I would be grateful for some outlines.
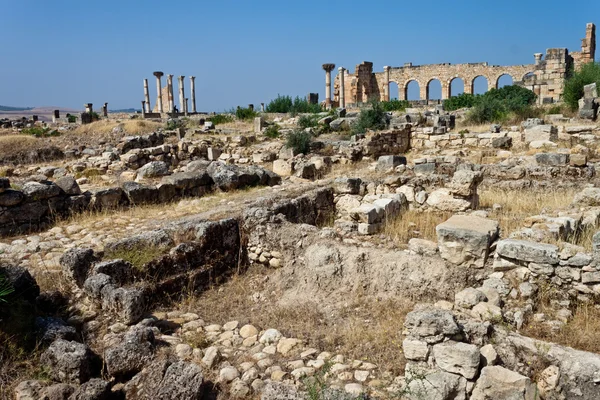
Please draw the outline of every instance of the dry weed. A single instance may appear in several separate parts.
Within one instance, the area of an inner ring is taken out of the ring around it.
[[[491,188],[479,191],[481,209],[491,209],[489,218],[499,221],[502,237],[508,237],[509,234],[523,227],[523,220],[528,217],[537,215],[543,212],[548,212],[566,208],[571,203],[577,190],[569,188],[568,189],[526,190],[501,190]],[[494,210],[493,205],[499,205],[500,209]]]
[[[5,136],[0,136],[0,158],[18,153],[28,152],[34,150],[42,148],[46,145],[43,139],[39,139],[29,135],[7,135]]]
[[[322,350],[335,351],[348,357],[377,364],[380,370],[399,373],[403,370],[405,361],[402,354],[401,343],[401,331],[405,316],[412,308],[412,303],[405,299],[393,299],[379,300],[355,294],[350,295],[342,308],[325,310],[322,306],[309,299],[292,305],[279,305],[275,300],[276,296],[271,300],[253,301],[253,293],[266,291],[268,269],[254,265],[247,273],[232,276],[226,283],[212,288],[198,295],[191,295],[182,300],[180,307],[183,311],[198,312],[205,321],[212,323],[224,323],[235,319],[241,324],[252,323],[260,329],[275,328],[281,331],[285,336],[303,339],[312,347]]]
[[[397,244],[406,244],[411,238],[418,238],[437,241],[436,226],[447,220],[453,214],[449,212],[435,212],[415,210],[408,210],[396,218],[386,223],[384,229],[383,233],[391,238]]]
[[[71,133],[77,135],[100,135],[111,134],[115,128],[121,128],[116,130],[122,130],[122,135],[141,135],[151,133],[161,128],[165,128],[164,124],[160,122],[135,119],[120,121],[108,120],[101,120],[93,122],[92,123],[79,126]]]

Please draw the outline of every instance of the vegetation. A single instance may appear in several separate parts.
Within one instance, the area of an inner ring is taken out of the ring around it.
[[[209,117],[209,120],[215,125],[229,123],[233,122],[234,120],[232,116],[228,114],[218,114],[213,116]]]
[[[258,114],[257,112],[252,109],[240,107],[236,109],[235,114],[237,119],[242,121],[246,121],[254,119]]]
[[[294,154],[308,154],[310,150],[310,146],[312,139],[312,135],[304,131],[297,130],[291,133],[290,133],[287,139],[286,146],[294,151]]]
[[[318,125],[318,121],[321,117],[317,115],[304,115],[299,118],[298,123],[299,127],[303,129],[305,129],[311,127],[315,127]]]
[[[493,122],[504,122],[511,119],[517,120],[534,117],[541,115],[542,111],[531,107],[537,97],[533,92],[525,88],[515,85],[510,86],[505,86],[499,89],[493,89],[482,95],[478,95],[474,97],[474,104],[467,116],[468,121],[475,124],[479,124]]]
[[[30,135],[37,137],[46,137],[59,136],[60,134],[57,130],[53,130],[47,127],[43,127],[35,126],[30,128],[25,128],[21,131],[23,134]]]
[[[272,124],[274,125],[269,125],[266,129],[264,133],[265,136],[272,139],[276,138],[280,136],[279,126],[276,124]]]
[[[14,292],[14,289],[6,279],[6,277],[2,274],[0,274],[0,302],[5,302],[6,304],[6,299],[10,294]]]
[[[76,123],[77,119],[78,118],[74,115],[69,114],[68,113],[67,118],[68,123]]]
[[[306,99],[296,96],[293,100],[291,96],[284,96],[278,95],[276,99],[270,101],[265,108],[266,112],[273,113],[290,113],[294,115],[300,113],[317,113],[322,111],[319,104],[310,104]]]
[[[111,251],[107,251],[105,254],[105,259],[122,259],[132,264],[138,271],[142,272],[144,265],[166,253],[168,250],[162,247],[156,246],[145,246],[143,247],[137,247],[126,249],[122,249]]]
[[[32,107],[16,107],[4,106],[0,105],[0,111],[26,111],[31,110],[34,108]]]
[[[405,100],[391,99],[393,100],[387,101],[383,101],[379,103],[384,111],[403,111],[410,106],[409,102]]]
[[[353,124],[352,129],[352,133],[357,134],[365,133],[368,130],[378,130],[385,129],[387,125],[386,118],[386,114],[380,102],[373,102],[371,108],[361,110],[360,114],[357,121]]]
[[[443,101],[444,110],[448,111],[452,111],[463,108],[470,108],[474,106],[476,102],[476,99],[481,95],[475,95],[466,93],[462,93],[462,94],[452,97],[448,99]]]
[[[584,92],[583,88],[586,85],[596,82],[599,90],[600,88],[600,63],[596,62],[592,62],[583,65],[579,71],[571,71],[570,76],[565,83],[563,98],[564,102],[573,110],[578,110],[578,100],[583,97]]]

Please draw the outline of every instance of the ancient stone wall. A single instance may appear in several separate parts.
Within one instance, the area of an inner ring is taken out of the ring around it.
[[[373,63],[365,61],[357,65],[354,74],[344,68],[344,97],[346,106],[358,105],[372,100],[389,101],[389,86],[391,82],[398,84],[399,100],[406,100],[409,83],[415,81],[419,87],[421,100],[430,100],[429,88],[431,81],[438,80],[442,87],[441,99],[449,99],[453,94],[451,90],[452,82],[456,79],[462,80],[465,93],[473,93],[475,78],[484,77],[487,81],[488,90],[498,88],[500,76],[507,75],[511,77],[514,84],[523,86],[535,92],[540,103],[560,102],[568,70],[573,66],[579,67],[584,63],[595,60],[595,24],[589,23],[586,27],[586,36],[582,41],[582,51],[570,54],[567,48],[553,48],[546,51],[545,60],[540,53],[535,53],[533,64],[510,66],[489,65],[487,62],[479,63],[457,64],[453,65],[449,63],[424,65],[414,65],[407,63],[401,67],[385,67],[383,72],[373,72]],[[341,87],[339,74],[335,77],[333,104],[339,105]]]

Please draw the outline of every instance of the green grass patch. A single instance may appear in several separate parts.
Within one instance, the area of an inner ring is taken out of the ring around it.
[[[143,272],[146,264],[167,253],[168,249],[157,246],[143,246],[145,247],[123,248],[107,251],[104,256],[104,259],[121,259],[130,263],[139,271]]]

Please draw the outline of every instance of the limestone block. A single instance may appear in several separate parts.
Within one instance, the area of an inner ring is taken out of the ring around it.
[[[522,240],[510,239],[505,239],[498,242],[496,252],[499,256],[511,259],[542,264],[558,264],[558,247],[553,245]]]
[[[540,140],[551,141],[553,142],[558,140],[558,130],[555,126],[551,125],[536,125],[525,129],[524,135],[525,137],[525,142],[540,141]]]
[[[473,379],[477,374],[480,361],[480,353],[479,349],[476,345],[451,341],[433,345],[433,356],[438,367],[447,372],[459,374],[468,379]]]
[[[290,162],[286,160],[280,159],[273,161],[273,172],[281,176],[291,176],[293,172],[293,164]]]
[[[423,341],[407,338],[403,342],[403,352],[406,359],[416,361],[426,361],[429,353],[429,348],[427,343]]]
[[[512,399],[534,400],[537,396],[535,386],[530,379],[520,374],[499,366],[487,366],[482,369],[480,377],[477,381],[471,396],[471,400],[477,400]]]
[[[474,216],[454,215],[449,219],[436,227],[439,248],[441,256],[448,261],[455,264],[464,264],[482,267],[488,256],[490,244],[498,237],[499,227],[496,221]]]

